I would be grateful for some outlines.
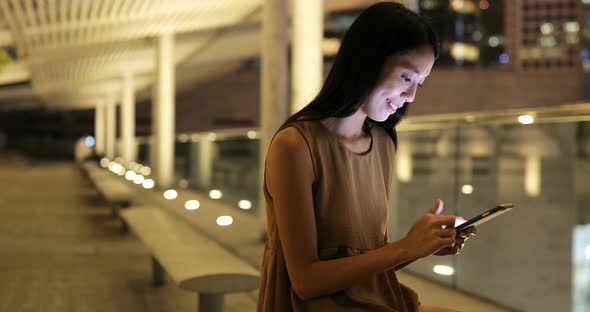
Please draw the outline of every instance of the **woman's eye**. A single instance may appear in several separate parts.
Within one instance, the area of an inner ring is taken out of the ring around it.
[[[404,82],[409,83],[411,82],[411,79],[408,77],[404,75],[401,76],[401,77]]]

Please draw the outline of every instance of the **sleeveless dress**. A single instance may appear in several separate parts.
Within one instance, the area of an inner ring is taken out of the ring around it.
[[[359,154],[352,152],[319,121],[298,121],[287,126],[296,128],[304,137],[310,152],[314,169],[313,198],[317,235],[318,254],[321,261],[357,255],[382,247],[387,243],[387,225],[390,182],[393,176],[394,143],[382,127],[373,126],[371,130],[371,147],[365,153]],[[417,311],[419,303],[416,293],[399,283],[393,268],[363,280],[344,291],[304,301],[297,296],[291,286],[273,209],[273,201],[267,189],[265,179],[264,184],[268,229],[268,236],[262,261],[257,312],[360,311],[377,311],[396,312]]]

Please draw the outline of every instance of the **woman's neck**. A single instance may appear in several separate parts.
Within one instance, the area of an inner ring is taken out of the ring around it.
[[[364,113],[359,110],[354,114],[350,116],[342,118],[331,117],[321,120],[325,127],[327,128],[337,136],[342,139],[347,140],[353,141],[365,137],[369,134],[364,131],[364,123],[367,117]]]

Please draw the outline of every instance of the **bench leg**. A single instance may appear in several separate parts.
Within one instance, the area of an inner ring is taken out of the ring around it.
[[[198,296],[199,305],[198,303],[198,312],[223,312],[224,301],[223,294],[210,294],[200,293]]]
[[[117,204],[113,204],[112,207],[112,217],[116,218],[117,217],[119,216],[119,211],[120,213],[121,207]]]
[[[122,219],[120,220],[121,224],[121,233],[123,234],[127,234],[129,231],[129,227],[127,223],[126,223],[124,219]]]
[[[153,271],[152,278],[152,282],[154,286],[160,286],[164,285],[165,279],[165,272],[162,266],[155,257],[151,256],[152,263],[152,267]]]

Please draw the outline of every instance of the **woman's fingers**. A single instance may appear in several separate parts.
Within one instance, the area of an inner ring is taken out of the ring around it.
[[[456,216],[436,216],[434,220],[433,219],[433,224],[438,227],[450,228],[454,228]]]
[[[472,226],[465,229],[458,233],[458,236],[463,238],[466,239],[467,239],[476,235],[477,235],[477,231],[475,227],[473,226]]]
[[[453,228],[444,228],[446,229],[441,229],[438,235],[441,237],[452,237],[456,236],[456,230]]]
[[[455,239],[455,243],[458,245],[464,245],[464,244],[466,240],[467,239],[465,239],[461,237],[456,237]]]

